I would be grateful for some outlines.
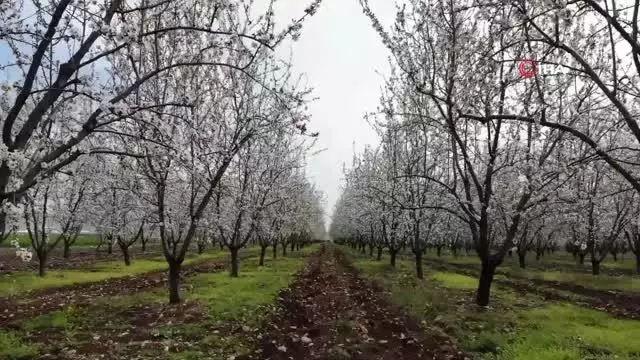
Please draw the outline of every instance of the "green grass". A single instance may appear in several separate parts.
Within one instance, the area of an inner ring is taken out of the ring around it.
[[[264,267],[258,267],[258,259],[251,258],[241,262],[240,267],[239,277],[233,278],[226,272],[203,274],[198,275],[189,281],[189,285],[193,289],[185,291],[185,296],[192,299],[200,300],[208,304],[210,308],[210,314],[215,320],[242,319],[251,321],[253,316],[246,317],[246,314],[251,314],[255,308],[272,302],[278,291],[289,284],[293,275],[300,267],[304,260],[299,257],[287,257],[274,260],[267,260]]]
[[[535,253],[529,252],[526,258],[526,267],[538,270],[551,267],[567,268],[576,271],[590,272],[591,266],[588,255],[583,265],[578,264],[571,255],[561,252],[541,257],[540,261],[535,261]],[[447,252],[443,252],[439,258],[432,250],[425,255],[429,259],[439,259],[453,264],[472,265],[480,265],[480,261],[475,252],[468,256],[461,253],[456,257]],[[618,260],[614,262],[611,256],[607,256],[601,264],[602,269],[635,269],[635,260],[632,254],[627,254],[623,260],[619,255]],[[500,268],[519,269],[518,257],[515,255],[510,257],[506,256]]]
[[[275,261],[268,256],[263,267],[258,266],[259,249],[244,249],[242,255],[251,257],[241,258],[239,277],[231,278],[228,271],[202,273],[188,277],[181,285],[181,297],[185,306],[189,303],[204,314],[203,318],[191,323],[162,323],[146,327],[135,327],[139,331],[144,331],[154,344],[141,348],[139,344],[132,348],[130,343],[113,343],[110,352],[125,359],[133,355],[140,359],[186,360],[191,359],[228,359],[230,355],[239,355],[252,350],[255,339],[254,329],[261,328],[266,320],[274,315],[276,297],[279,291],[290,283],[294,275],[306,261],[305,256],[318,249],[313,247],[286,257],[279,256]],[[97,335],[103,338],[126,332],[134,331],[130,322],[132,308],[138,313],[147,307],[162,312],[169,307],[167,289],[163,286],[152,290],[132,294],[95,298],[91,305],[78,308],[70,307],[45,315],[40,316],[20,324],[20,332],[16,336],[37,332],[44,333],[56,339],[55,347],[81,348],[92,341],[91,337]],[[225,251],[219,254],[202,255],[209,258],[229,259],[229,253]],[[171,348],[167,351],[157,343],[178,344],[178,349]],[[34,344],[42,352],[50,351],[48,345]],[[248,331],[242,326],[250,326]]]
[[[56,287],[60,287],[73,284],[95,282],[111,278],[140,274],[148,272],[168,269],[167,263],[162,255],[154,258],[142,259],[135,259],[130,266],[126,266],[123,261],[98,262],[89,268],[82,270],[51,270],[43,277],[39,277],[35,272],[27,271],[19,271],[4,275],[0,284],[0,296],[13,296],[28,291]],[[228,251],[215,250],[190,257],[184,260],[184,265],[211,260],[221,260],[228,257]],[[241,250],[248,256],[254,256],[258,251],[254,248]]]
[[[468,256],[459,256],[455,257],[451,255],[447,254],[448,255],[442,255],[439,257],[432,253],[428,253],[426,258],[433,259],[438,259],[449,262],[455,264],[459,264],[468,265],[466,264],[479,265],[481,260],[476,255]]]
[[[30,331],[34,330],[47,329],[59,329],[64,330],[69,326],[70,322],[70,318],[73,313],[73,308],[67,308],[69,309],[57,311],[33,318],[26,322],[23,326],[24,329]]]
[[[80,234],[74,243],[73,247],[91,246],[97,246],[99,242],[99,235],[87,233],[88,234]],[[14,233],[11,237],[0,244],[0,247],[12,247],[11,242],[12,239],[17,238],[20,246],[29,248],[31,245],[31,241],[28,233]],[[54,242],[57,237],[54,233],[50,239]],[[62,249],[62,241],[57,245]]]
[[[408,260],[398,260],[395,269],[391,268],[386,262],[380,262],[373,260],[356,259],[354,265],[364,273],[367,278],[390,290],[392,301],[408,311],[412,316],[425,321],[426,331],[438,334],[443,331],[458,340],[461,347],[468,349],[485,346],[476,344],[479,340],[474,336],[480,328],[484,332],[497,333],[510,331],[514,319],[512,313],[505,312],[504,308],[519,306],[520,302],[530,300],[520,299],[510,292],[493,289],[494,303],[490,309],[481,309],[474,305],[472,301],[477,284],[477,280],[470,277],[449,272],[435,271],[425,266],[425,279],[420,280],[415,277],[413,262]]]
[[[506,289],[493,287],[491,303],[488,308],[477,307],[473,302],[477,279],[449,272],[435,271],[425,266],[425,280],[415,279],[413,265],[410,260],[399,260],[395,270],[386,263],[367,259],[352,251],[347,249],[355,264],[368,278],[390,291],[392,301],[405,309],[413,316],[424,321],[425,331],[437,334],[444,332],[458,340],[458,346],[481,360],[636,360],[640,358],[640,321],[615,319],[606,313],[565,303],[549,302],[534,294],[520,295]]]
[[[534,259],[529,259],[529,266],[525,269],[519,268],[517,257],[506,257],[503,265],[498,268],[498,274],[505,274],[508,276],[529,279],[538,279],[542,280],[564,282],[579,285],[587,288],[606,291],[610,290],[632,292],[640,292],[640,278],[638,277],[629,275],[619,276],[608,275],[603,273],[597,276],[590,274],[590,265],[587,261],[583,267],[581,267],[571,260],[565,257],[558,255],[545,257],[540,263],[536,263]],[[463,265],[477,265],[479,269],[479,260],[476,256],[470,257],[459,257],[455,258],[449,255],[444,255],[438,259],[452,264]],[[624,262],[615,262],[611,261],[603,262],[602,267],[621,268],[628,266],[635,266],[631,260],[628,259]],[[437,259],[433,254],[428,259]]]
[[[476,289],[478,285],[478,280],[474,278],[468,276],[450,272],[436,272],[430,274],[430,278],[440,282],[443,286],[458,289]]]
[[[185,298],[197,300],[207,305],[209,320],[201,324],[201,330],[191,329],[192,333],[199,333],[198,342],[201,350],[171,355],[166,359],[200,359],[206,355],[210,356],[214,353],[214,358],[227,359],[231,356],[246,354],[252,347],[253,335],[248,335],[242,330],[238,333],[213,333],[205,329],[208,323],[226,326],[233,324],[248,326],[251,330],[262,327],[265,321],[273,316],[275,308],[273,304],[279,291],[291,282],[295,273],[301,268],[305,261],[304,257],[317,249],[317,247],[311,247],[299,252],[294,252],[294,256],[286,257],[279,256],[276,260],[266,259],[265,266],[259,267],[257,258],[250,258],[240,263],[240,269],[238,278],[231,278],[227,272],[201,274],[189,279],[184,292]]]
[[[37,348],[31,345],[25,343],[21,337],[12,332],[0,330],[0,359],[13,360],[25,360],[34,358],[38,353]]]
[[[626,360],[637,359],[637,354],[640,354],[640,321],[615,319],[602,312],[582,308],[567,304],[551,304],[541,308],[533,309],[522,313],[518,325],[521,330],[517,337],[504,341],[502,350],[495,359],[514,360],[550,360],[561,359],[572,360],[595,359],[615,359]]]
[[[633,292],[640,292],[640,278],[631,276],[612,276],[601,274],[596,276],[588,274],[575,273],[571,272],[549,271],[536,271],[520,270],[512,273],[529,278],[535,278],[552,281],[566,282],[582,286],[586,288],[590,288],[600,290],[617,290]]]
[[[100,281],[108,278],[119,277],[138,274],[167,268],[166,262],[144,259],[134,261],[129,267],[120,262],[107,262],[86,270],[53,270],[47,271],[46,277],[39,277],[36,273],[28,271],[19,271],[4,275],[0,284],[0,296],[13,296],[23,292],[47,288],[64,286],[79,283],[84,283]]]

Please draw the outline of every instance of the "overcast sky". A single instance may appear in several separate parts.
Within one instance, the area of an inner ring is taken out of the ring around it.
[[[319,10],[303,27],[302,35],[298,41],[279,49],[283,56],[288,56],[291,51],[295,71],[307,74],[309,83],[314,89],[314,95],[320,98],[309,107],[312,117],[311,130],[320,132],[317,149],[327,149],[309,159],[308,175],[327,196],[327,216],[331,215],[333,207],[339,195],[343,164],[350,162],[354,147],[358,152],[367,144],[377,143],[377,136],[363,117],[366,112],[374,111],[377,107],[383,78],[381,74],[387,73],[388,50],[383,46],[378,35],[373,29],[368,18],[362,12],[358,0],[323,0]],[[279,0],[276,13],[281,22],[299,17],[309,1],[297,0]],[[371,7],[385,24],[395,17],[393,2],[389,0],[371,0]]]

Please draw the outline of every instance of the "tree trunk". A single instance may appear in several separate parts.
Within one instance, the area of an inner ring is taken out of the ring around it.
[[[636,256],[636,272],[639,276],[640,274],[640,252],[639,252],[635,254]]]
[[[110,256],[113,252],[113,248],[112,250],[113,245],[112,241],[109,241],[108,244],[107,252]]]
[[[536,261],[539,262],[541,258],[542,254],[541,252],[536,252]]]
[[[146,245],[148,240],[146,240],[142,239],[141,242],[141,250],[142,252],[146,252]]]
[[[239,265],[238,252],[239,248],[230,248],[232,260],[231,261],[231,277],[238,277],[238,269]]]
[[[592,265],[592,274],[595,275],[599,275],[600,273],[600,262],[596,260],[593,260],[591,261]]]
[[[396,266],[396,260],[397,250],[394,250],[390,251],[390,257],[391,255],[390,262],[391,265],[394,269]]]
[[[437,256],[440,257],[441,255],[441,247],[439,246],[436,248],[437,252]]]
[[[612,253],[613,260],[617,262],[618,260],[618,258],[617,253]]]
[[[486,306],[489,304],[490,296],[490,292],[491,286],[495,273],[496,269],[496,265],[488,261],[483,261],[481,271],[477,293],[476,300],[476,304],[482,306]]]
[[[264,266],[264,260],[266,252],[268,245],[266,246],[261,246],[261,251],[260,255],[259,266]]]
[[[177,262],[169,262],[169,276],[168,280],[169,284],[169,304],[176,304],[180,303],[179,288],[180,275],[180,271],[181,265]]]
[[[370,257],[373,257],[374,246],[372,245],[370,245],[369,248],[370,251],[369,254]]]
[[[205,247],[205,243],[199,243],[198,242],[197,247],[198,254],[202,254],[204,251]]]
[[[287,255],[287,245],[288,244],[284,243],[282,245],[282,255],[285,256]]]
[[[130,266],[131,264],[129,251],[129,247],[127,246],[121,245],[120,247],[123,254],[124,260],[126,266]]]
[[[40,277],[44,277],[46,274],[46,270],[47,254],[45,253],[39,253],[38,256],[38,261],[39,265],[38,269],[39,271],[38,273]]]
[[[64,242],[63,253],[63,258],[65,259],[69,259],[70,257],[70,250],[71,244],[67,242]]]
[[[455,247],[452,248],[452,253],[455,259],[456,257],[457,259],[458,251],[457,253],[457,248]]]
[[[424,278],[423,269],[423,262],[422,251],[418,251],[414,253],[415,257],[416,275],[418,279],[422,279]]]
[[[273,255],[273,259],[276,259],[277,257],[277,243],[274,243],[272,246]]]
[[[519,265],[519,266],[521,269],[525,269],[526,267],[526,254],[518,253]]]
[[[579,263],[580,265],[584,265],[585,254],[579,254]]]
[[[377,251],[378,249],[377,254],[377,261],[381,261],[383,249],[383,247],[379,246],[378,245]]]
[[[295,249],[295,242],[292,242],[291,245],[291,247],[290,251],[293,253]]]

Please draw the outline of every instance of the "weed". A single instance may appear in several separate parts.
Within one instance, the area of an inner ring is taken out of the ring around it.
[[[334,327],[340,335],[347,336],[353,333],[355,326],[354,322],[349,320],[343,319],[337,319]]]

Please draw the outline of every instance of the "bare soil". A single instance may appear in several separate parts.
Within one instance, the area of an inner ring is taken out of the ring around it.
[[[359,276],[357,272],[348,262],[342,253],[332,248],[323,247],[321,251],[312,256],[304,270],[298,275],[291,287],[282,291],[279,297],[279,313],[267,327],[254,354],[241,359],[271,359],[275,360],[296,359],[345,359],[380,360],[447,359],[465,359],[464,355],[455,349],[451,338],[427,333],[420,325],[386,300],[386,296],[379,289],[375,289]]]

